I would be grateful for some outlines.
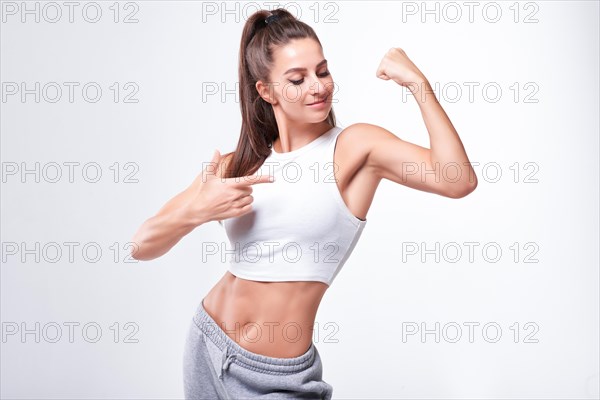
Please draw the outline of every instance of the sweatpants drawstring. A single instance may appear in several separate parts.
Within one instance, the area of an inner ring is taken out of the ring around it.
[[[223,371],[228,369],[230,364],[236,356],[236,354],[232,354],[228,355],[227,352],[228,352],[228,348],[226,346],[225,348],[222,355],[222,366],[218,377],[222,379],[223,373]]]

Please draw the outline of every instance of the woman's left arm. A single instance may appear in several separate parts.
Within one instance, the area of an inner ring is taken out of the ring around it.
[[[463,197],[472,192],[477,186],[477,178],[456,130],[438,101],[428,81],[424,75],[400,48],[392,48],[386,53],[377,70],[376,77],[385,80],[392,80],[410,90],[419,105],[430,139],[430,150],[393,137],[381,127],[373,143],[376,143],[370,152],[371,163],[393,180],[407,181],[405,166],[401,165],[405,162],[413,162],[425,170],[418,171],[416,175],[421,177],[420,182],[409,185],[424,190],[437,192],[455,198]],[[435,184],[423,182],[428,174],[433,175],[432,170],[441,176],[442,181]],[[370,131],[375,132],[377,128]]]

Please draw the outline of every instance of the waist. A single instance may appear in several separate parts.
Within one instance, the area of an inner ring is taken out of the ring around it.
[[[260,282],[240,278],[227,271],[221,279],[208,293],[202,301],[205,310],[223,332],[242,347],[249,351],[272,357],[293,357],[304,353],[312,342],[313,329],[317,311],[321,300],[328,287],[325,283],[314,281],[280,282]]]

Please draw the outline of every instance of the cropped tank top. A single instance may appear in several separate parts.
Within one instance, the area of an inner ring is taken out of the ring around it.
[[[333,156],[338,136],[344,129],[336,126],[299,149],[284,153],[278,153],[271,149],[271,153],[255,173],[261,175],[271,175],[275,178],[274,182],[252,184],[252,211],[241,216],[226,219],[221,223],[231,244],[227,250],[229,261],[228,269],[232,274],[244,279],[259,281],[320,281],[330,286],[353,251],[367,221],[356,218],[347,207],[335,182]]]

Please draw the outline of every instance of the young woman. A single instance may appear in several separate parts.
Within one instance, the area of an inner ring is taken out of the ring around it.
[[[227,272],[199,303],[186,342],[184,361],[185,398],[331,398],[333,389],[322,377],[321,359],[312,339],[312,329],[321,299],[351,253],[366,224],[366,216],[379,182],[385,179],[416,189],[454,198],[461,198],[476,189],[477,181],[459,137],[434,95],[426,78],[400,48],[391,48],[380,63],[376,76],[409,88],[417,100],[430,136],[431,150],[405,141],[385,129],[371,124],[359,123],[343,128],[337,126],[332,106],[333,80],[319,40],[313,29],[282,8],[270,12],[262,10],[252,15],[244,25],[239,56],[239,70],[242,123],[240,138],[235,151],[222,156],[216,150],[210,167],[205,168],[188,188],[168,202],[157,214],[142,225],[132,240],[139,245],[133,255],[137,260],[149,260],[161,256],[193,229],[210,221],[217,221],[224,227],[232,245],[228,247],[231,261]],[[459,174],[451,179],[436,179],[431,172],[440,173],[449,162]]]

